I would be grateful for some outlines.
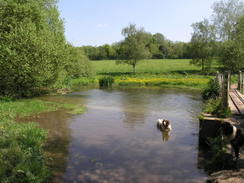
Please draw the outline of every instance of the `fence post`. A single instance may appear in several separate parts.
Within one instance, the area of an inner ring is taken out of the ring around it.
[[[244,93],[244,72],[241,71],[241,75],[240,86],[240,91],[243,95]]]
[[[231,72],[227,71],[225,72],[224,72],[223,76],[222,91],[222,105],[226,110],[229,106],[229,97],[230,81],[230,73]]]
[[[237,91],[238,89],[241,93],[241,89],[242,77],[242,71],[239,71],[238,78],[238,82]]]
[[[223,74],[218,71],[217,72],[217,76],[216,76],[219,87],[219,95],[222,96],[223,80]]]

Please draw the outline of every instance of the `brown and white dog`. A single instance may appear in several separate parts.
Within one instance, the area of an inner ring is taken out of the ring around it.
[[[160,130],[169,131],[172,129],[171,125],[169,120],[162,119],[158,119],[157,124],[157,126]]]
[[[230,143],[235,153],[235,157],[238,158],[239,156],[240,147],[244,145],[244,130],[240,128],[238,128],[231,124],[227,122],[223,122],[221,125],[221,129],[224,140],[225,140]]]

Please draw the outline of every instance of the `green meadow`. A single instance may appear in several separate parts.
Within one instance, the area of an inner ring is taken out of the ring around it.
[[[168,73],[175,74],[182,74],[187,73],[189,74],[200,73],[201,69],[201,68],[194,65],[190,64],[190,59],[147,59],[149,60],[144,60],[140,61],[136,67],[136,73],[139,74],[170,74]],[[96,74],[100,75],[105,74],[109,74],[113,75],[120,74],[131,73],[133,68],[129,65],[125,64],[116,64],[116,60],[103,60],[101,61],[91,61],[91,63],[96,73]]]
[[[92,66],[96,74],[96,78],[95,82],[98,82],[99,78],[106,76],[113,77],[115,81],[113,86],[125,86],[129,87],[134,86],[154,86],[163,87],[167,86],[184,88],[185,87],[196,88],[200,89],[205,87],[211,77],[206,75],[201,74],[201,68],[194,65],[190,64],[190,59],[149,59],[147,60],[143,60],[138,63],[136,67],[136,74],[132,74],[132,66],[125,64],[117,64],[115,60],[91,61]]]

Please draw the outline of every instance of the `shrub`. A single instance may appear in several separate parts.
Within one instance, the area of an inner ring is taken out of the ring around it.
[[[77,79],[72,79],[70,82],[70,86],[72,89],[76,89],[76,88],[78,89],[84,86],[88,86],[95,83],[95,79],[93,78],[82,77]]]
[[[216,98],[218,99],[210,99],[206,102],[204,106],[204,110],[203,110],[204,112],[212,114],[217,116],[218,117],[229,117],[231,115],[231,111],[230,111],[229,107],[227,108],[223,106],[220,98]]]
[[[202,97],[204,100],[213,99],[217,99],[217,98],[219,95],[219,85],[215,79],[213,79],[209,80],[209,81],[206,88],[202,91]]]
[[[99,79],[99,84],[100,88],[105,88],[112,87],[112,85],[114,82],[114,78],[110,76],[106,76]]]
[[[7,95],[15,97],[26,97],[40,94],[40,90],[48,88],[54,85],[59,86],[65,85],[72,78],[90,75],[90,65],[87,58],[76,48],[66,43],[63,24],[62,20],[60,19],[56,0],[5,0],[1,3],[0,20],[0,89],[0,95]]]

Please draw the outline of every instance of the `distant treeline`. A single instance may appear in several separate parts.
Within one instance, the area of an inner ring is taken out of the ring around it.
[[[144,35],[146,43],[146,47],[149,51],[150,53],[150,57],[148,58],[157,59],[180,59],[191,58],[190,50],[189,47],[189,43],[181,42],[174,42],[169,40],[165,38],[165,36],[160,33],[153,34],[144,32],[145,35]],[[111,45],[107,44],[100,46],[83,46],[81,47],[90,60],[109,60],[120,59],[122,54],[123,55],[124,55],[123,50],[123,41],[119,42]]]

